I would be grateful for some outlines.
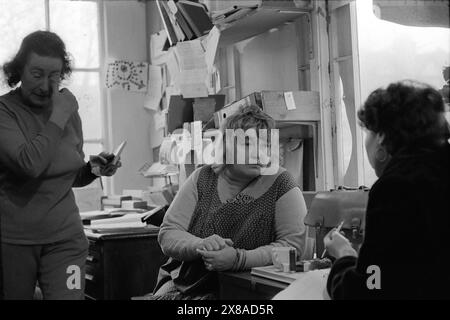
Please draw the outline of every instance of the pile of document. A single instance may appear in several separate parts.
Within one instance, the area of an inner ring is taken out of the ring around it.
[[[86,229],[96,232],[107,232],[130,231],[137,229],[147,228],[148,224],[147,221],[149,221],[152,215],[159,213],[163,206],[156,206],[154,207],[149,207],[145,209],[126,209],[120,208],[84,212],[80,213],[81,218]]]

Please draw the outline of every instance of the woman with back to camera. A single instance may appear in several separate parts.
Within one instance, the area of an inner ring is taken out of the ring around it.
[[[273,163],[274,172],[264,172],[266,161],[254,162],[250,161],[249,152],[251,141],[240,141],[227,143],[223,150],[232,162],[223,160],[222,164],[206,165],[194,171],[182,186],[168,210],[162,223],[158,239],[164,254],[169,256],[169,261],[160,269],[159,280],[151,299],[212,299],[218,297],[218,284],[217,271],[229,270],[234,271],[248,270],[254,267],[272,264],[272,248],[279,246],[291,246],[297,249],[297,254],[301,256],[304,250],[305,234],[304,218],[306,214],[306,206],[301,192],[290,173]],[[259,130],[267,130],[267,136],[274,128],[274,120],[258,107],[250,106],[242,109],[226,119],[222,132],[226,137],[226,129],[232,132],[254,130],[263,144],[265,140],[261,135]],[[245,162],[241,163],[237,158],[238,151],[245,151]],[[279,147],[272,143],[270,149]]]
[[[365,237],[358,256],[346,238],[333,229],[324,239],[328,253],[336,258],[329,276],[327,286],[328,292],[333,299],[450,299],[450,274],[446,269],[450,264],[450,239],[448,235],[450,228],[450,147],[448,140],[450,136],[449,125],[445,118],[444,102],[438,91],[428,85],[412,81],[402,81],[374,91],[359,111],[358,116],[367,133],[365,144],[369,161],[379,178],[370,190],[366,216]]]
[[[102,153],[86,163],[84,159],[82,126],[76,99],[68,89],[59,89],[60,84],[71,72],[70,61],[63,42],[55,33],[44,31],[35,31],[24,38],[19,50],[11,62],[4,64],[3,69],[8,85],[12,88],[21,83],[17,88],[0,97],[0,206],[2,259],[4,299],[32,299],[37,281],[45,299],[84,299],[84,276],[88,245],[72,189],[87,185],[100,175],[112,176],[121,164],[111,165],[112,154]]]

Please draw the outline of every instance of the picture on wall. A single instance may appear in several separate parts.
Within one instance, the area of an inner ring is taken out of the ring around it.
[[[106,88],[120,88],[127,91],[142,92],[147,92],[148,78],[148,62],[135,62],[122,60],[118,60],[108,64],[107,72],[106,77]]]

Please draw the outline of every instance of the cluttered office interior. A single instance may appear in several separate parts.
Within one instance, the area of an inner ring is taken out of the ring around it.
[[[450,36],[449,1],[323,0],[81,0],[0,0],[0,290],[0,300],[148,300],[260,300],[266,300],[449,299],[450,277],[435,270],[449,264],[450,124]]]

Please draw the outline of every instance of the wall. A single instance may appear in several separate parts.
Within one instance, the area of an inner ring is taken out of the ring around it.
[[[151,160],[152,156],[150,147],[150,113],[143,108],[144,95],[140,93],[127,92],[119,89],[107,89],[106,93],[108,118],[111,124],[107,145],[111,151],[123,140],[127,140],[127,145],[122,154],[122,162],[123,166],[116,174],[111,180],[113,193],[121,193],[123,189],[145,189],[149,184],[149,180],[139,175],[138,171],[145,162]],[[147,48],[146,18],[145,3],[134,1],[105,1],[103,5],[105,40],[105,60],[125,59],[132,61],[148,61]]]
[[[257,36],[249,41],[245,41],[237,45],[239,53],[241,52],[239,59],[240,69],[241,93],[243,97],[255,91],[268,90],[274,90],[291,91],[299,89],[297,56],[298,38],[296,31],[295,24],[291,23]]]

